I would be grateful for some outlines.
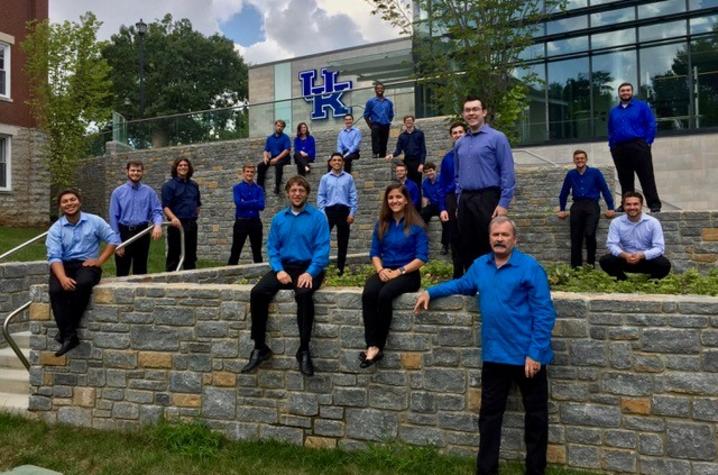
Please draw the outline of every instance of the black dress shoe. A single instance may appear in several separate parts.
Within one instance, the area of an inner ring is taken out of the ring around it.
[[[384,356],[383,351],[379,351],[374,357],[373,359],[369,359],[365,357],[363,361],[360,364],[360,368],[367,368],[373,365],[377,362],[381,360]]]
[[[661,208],[655,207],[654,208],[650,208],[651,213],[657,213],[661,212]]]
[[[59,331],[54,337],[54,339],[57,343],[62,344],[63,342],[63,338]]]
[[[251,372],[257,368],[262,362],[270,359],[272,355],[271,348],[267,347],[263,349],[255,349],[251,352],[248,363],[241,369],[241,373],[247,373]]]
[[[77,336],[73,336],[64,340],[61,346],[57,352],[55,352],[55,357],[60,357],[79,345],[79,340]]]
[[[361,362],[365,361],[366,357],[366,353],[365,351],[361,351],[358,356],[359,361]]]
[[[298,362],[299,369],[301,373],[307,376],[314,376],[314,368],[310,353],[307,349],[303,351],[297,351],[296,358]]]

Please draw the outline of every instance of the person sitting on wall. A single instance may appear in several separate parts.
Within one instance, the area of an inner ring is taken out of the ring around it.
[[[308,126],[305,122],[300,122],[297,127],[297,134],[294,140],[294,159],[297,169],[297,175],[304,176],[311,172],[310,163],[314,163],[315,157],[315,138],[310,134]]]
[[[352,168],[352,161],[360,159],[360,148],[362,137],[361,131],[357,128],[353,126],[353,114],[346,114],[344,117],[344,127],[339,133],[337,137],[336,148],[336,152],[340,153],[344,159],[344,172],[351,174]],[[331,172],[331,165],[328,164],[328,172]]]
[[[409,194],[411,203],[417,211],[421,209],[421,195],[419,189],[413,181],[407,179],[407,166],[403,162],[395,163],[395,175],[396,181],[405,186]]]
[[[269,166],[275,166],[275,181],[274,194],[279,196],[283,174],[283,167],[290,162],[291,143],[290,138],[283,132],[286,126],[285,120],[278,119],[274,123],[274,132],[267,137],[263,154],[263,158],[261,162],[257,164],[257,183],[264,191],[266,173]]]
[[[661,279],[670,273],[671,262],[664,256],[665,246],[663,231],[660,223],[657,219],[642,212],[643,196],[640,192],[630,191],[623,195],[622,204],[625,214],[612,220],[610,224],[606,244],[610,253],[603,256],[599,261],[601,268],[608,274],[619,280],[627,280],[625,272],[649,274],[651,278]]]
[[[436,166],[433,162],[429,162],[425,165],[424,170],[426,177],[422,184],[422,189],[423,193],[422,200],[421,216],[428,227],[431,217],[440,215],[440,204],[441,196],[439,177],[436,171]],[[440,221],[442,228],[441,240],[442,248],[442,254],[448,253],[448,244],[447,222]]]
[[[77,330],[82,316],[89,302],[93,287],[99,283],[102,273],[101,267],[114,252],[120,241],[119,235],[99,216],[81,211],[81,197],[78,190],[69,188],[60,192],[56,199],[62,215],[50,228],[46,240],[47,255],[50,266],[49,295],[53,314],[59,331],[55,338],[61,345],[55,355],[59,357],[79,345]],[[100,245],[104,240],[107,244],[100,254]]]
[[[362,294],[362,311],[367,349],[359,354],[361,368],[367,368],[382,359],[392,317],[392,303],[395,298],[404,293],[417,291],[421,285],[421,276],[419,270],[428,260],[428,239],[424,228],[425,224],[416,210],[410,203],[410,197],[407,188],[399,183],[392,183],[386,187],[383,199],[379,219],[374,228],[370,253],[372,264],[376,272],[367,279]]]
[[[324,271],[329,262],[330,238],[328,223],[325,214],[307,203],[310,187],[305,177],[295,176],[289,179],[285,187],[290,206],[278,212],[272,220],[267,246],[268,256],[271,269],[252,289],[250,294],[251,336],[254,341],[254,348],[246,365],[240,371],[245,374],[254,371],[262,362],[271,358],[272,352],[265,340],[269,303],[280,289],[293,289],[297,306],[297,322],[299,330],[300,345],[296,355],[300,371],[307,376],[311,376],[315,373],[309,347],[314,319],[313,293],[319,289],[324,278]]]
[[[233,186],[233,196],[236,207],[232,245],[228,265],[234,265],[238,264],[242,249],[247,237],[249,237],[254,263],[262,263],[262,257],[261,251],[263,232],[263,225],[259,214],[265,207],[265,200],[264,191],[254,181],[256,167],[252,164],[245,164],[242,169],[243,181]]]
[[[414,182],[418,187],[421,187],[423,170],[426,157],[426,152],[425,137],[423,132],[415,127],[415,119],[413,115],[406,115],[403,119],[404,129],[399,136],[396,144],[395,151],[385,157],[389,161],[403,153],[403,161],[407,165],[408,178]]]
[[[183,264],[183,270],[196,269],[197,253],[197,240],[198,232],[197,221],[201,203],[201,198],[198,184],[191,178],[195,172],[190,160],[182,158],[174,161],[171,171],[172,178],[163,185],[161,192],[163,211],[172,225],[167,230],[167,241],[166,272],[174,271],[178,268],[181,252],[181,235],[179,230],[180,226],[184,230],[185,253]]]

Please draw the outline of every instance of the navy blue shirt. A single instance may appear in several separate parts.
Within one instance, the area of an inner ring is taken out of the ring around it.
[[[197,183],[191,179],[187,180],[183,180],[178,177],[174,177],[163,185],[161,192],[162,204],[163,208],[167,207],[180,219],[196,219],[198,215],[198,209],[201,205],[200,191]]]
[[[291,142],[289,136],[283,133],[280,135],[273,134],[267,137],[264,150],[265,151],[269,152],[272,158],[276,157],[285,150],[291,151]]]
[[[306,271],[315,278],[325,269],[329,262],[330,242],[330,233],[327,219],[323,212],[312,206],[307,204],[302,211],[295,215],[290,207],[280,210],[272,220],[267,245],[270,266],[274,272],[282,272],[284,263],[293,263],[297,264],[310,263]]]
[[[451,193],[456,193],[456,184],[454,168],[454,155],[453,150],[447,153],[442,160],[441,164],[439,177],[438,179],[440,186],[439,191],[440,195],[439,206],[439,211],[444,211],[447,209],[446,204],[446,196]]]
[[[315,140],[313,136],[310,135],[302,138],[298,136],[294,138],[294,145],[295,153],[302,152],[302,151],[308,154],[308,161],[312,163],[315,159]]]
[[[609,147],[612,148],[619,144],[639,139],[644,141],[648,144],[652,144],[656,134],[656,121],[653,113],[645,102],[633,98],[624,108],[622,104],[617,105],[609,112],[608,124]]]
[[[382,261],[383,267],[395,269],[406,265],[415,259],[418,259],[425,263],[428,262],[428,240],[426,232],[423,227],[416,225],[411,225],[407,235],[404,228],[404,219],[402,218],[398,223],[392,218],[386,231],[381,240],[378,235],[379,221],[375,226],[372,238],[370,257],[379,257]]]
[[[609,210],[614,210],[614,204],[613,198],[603,175],[599,169],[587,167],[582,175],[576,169],[569,171],[565,177],[559,197],[561,211],[565,211],[569,192],[572,191],[573,200],[588,199],[595,201],[599,201],[599,193],[603,195]]]
[[[441,198],[440,191],[440,186],[439,177],[437,177],[432,184],[429,178],[425,178],[422,183],[423,196],[428,199],[429,203],[438,207]]]
[[[235,215],[236,219],[246,219],[259,218],[259,212],[265,208],[265,198],[263,189],[254,182],[248,183],[245,180],[233,186],[233,196],[236,207],[236,211]]]
[[[426,149],[424,133],[418,129],[414,129],[412,133],[409,133],[405,131],[400,134],[398,138],[395,150],[393,154],[394,156],[398,156],[404,154],[405,159],[418,159],[421,164],[425,163],[426,153]]]
[[[418,187],[412,180],[406,179],[402,184],[406,187],[411,199],[412,203],[417,210],[421,210],[421,195],[420,191]]]

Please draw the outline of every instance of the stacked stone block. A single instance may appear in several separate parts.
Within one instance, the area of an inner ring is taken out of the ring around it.
[[[0,264],[0,324],[13,311],[30,300],[30,287],[37,284],[46,283],[48,278],[48,266],[45,261],[17,263],[6,263]],[[26,315],[20,315],[14,319],[10,327],[10,333],[27,330],[28,322]],[[0,332],[0,347],[5,345],[4,338]]]

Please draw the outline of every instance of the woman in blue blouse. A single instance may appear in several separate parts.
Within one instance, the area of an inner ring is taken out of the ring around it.
[[[361,367],[366,368],[383,358],[383,353],[392,317],[392,301],[398,296],[407,292],[415,292],[420,288],[421,280],[419,269],[428,261],[428,241],[424,222],[412,204],[407,190],[401,183],[393,183],[386,188],[379,218],[374,230],[370,254],[376,273],[367,279],[362,296],[362,308],[367,350],[360,353]]]
[[[315,158],[315,138],[309,133],[308,125],[304,122],[300,122],[297,127],[297,134],[294,140],[294,160],[297,167],[297,174],[303,176],[310,172],[310,168],[309,163],[314,162]]]

